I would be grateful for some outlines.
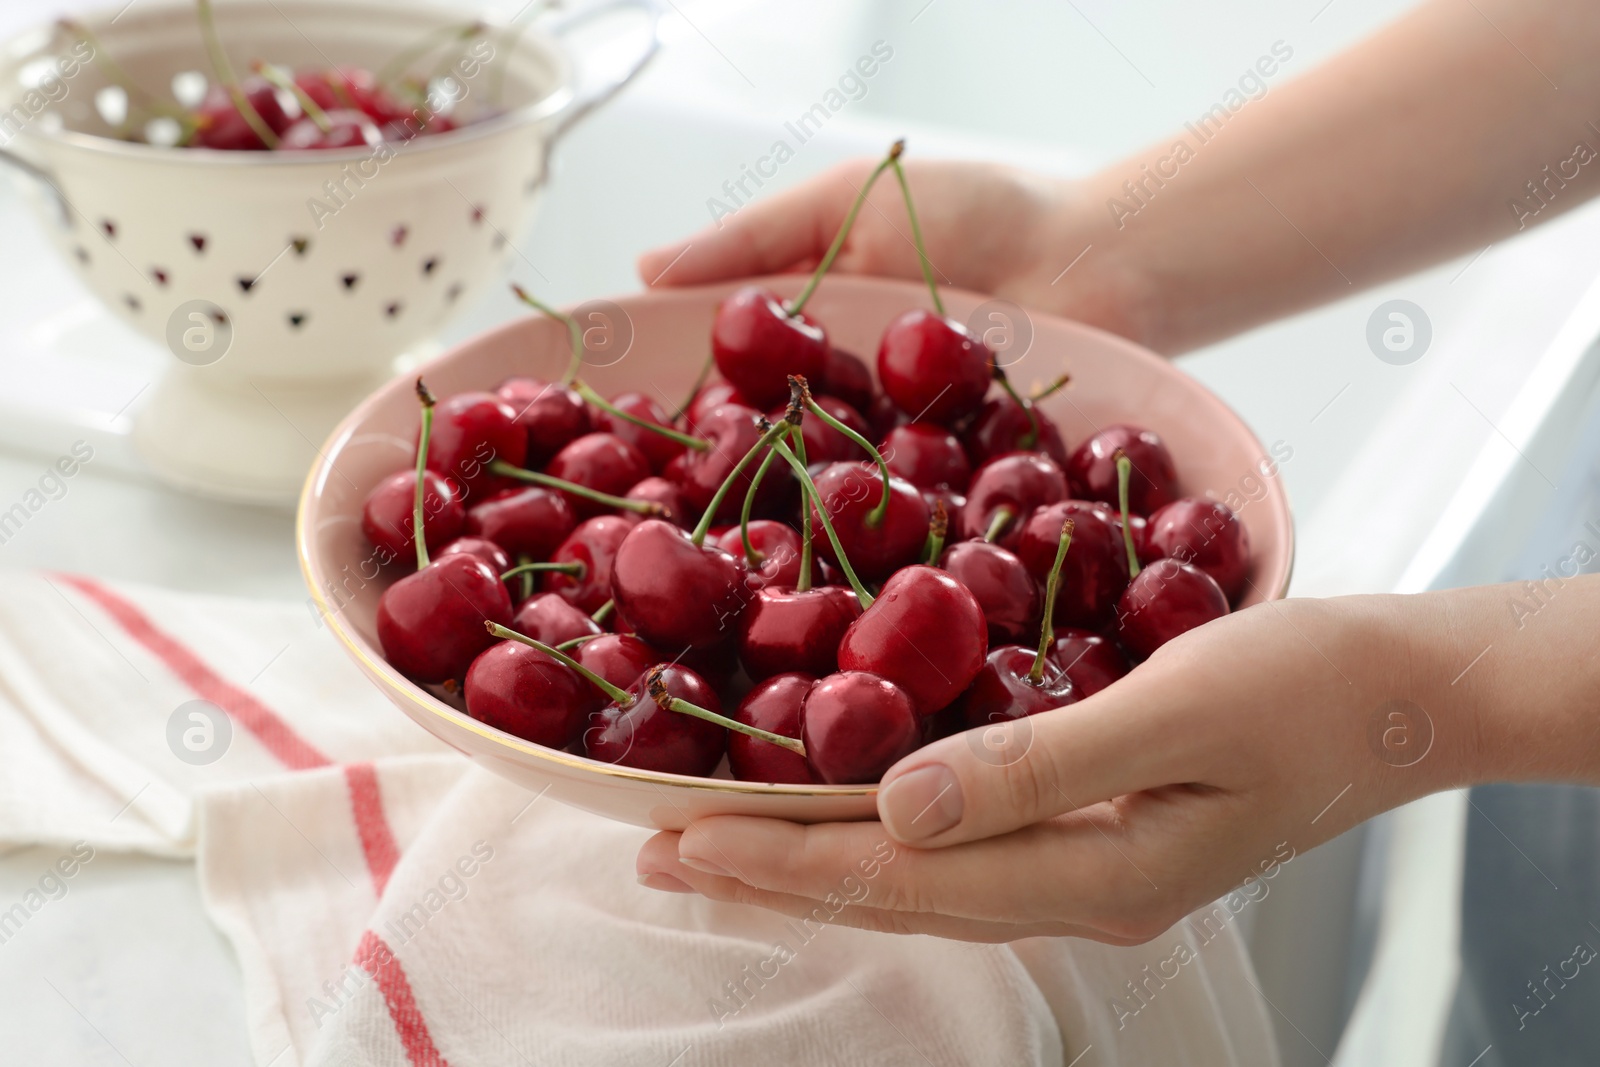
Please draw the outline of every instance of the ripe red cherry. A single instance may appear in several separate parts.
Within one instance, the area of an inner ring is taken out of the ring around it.
[[[542,575],[542,585],[545,590],[559,594],[585,613],[592,614],[611,599],[612,569],[616,551],[635,524],[631,518],[610,515],[591,518],[579,523],[568,537],[550,556],[552,563],[581,562],[585,565],[585,572],[578,576],[557,572],[549,572]]]
[[[967,502],[965,495],[946,489],[922,489],[921,494],[930,511],[930,515],[934,512],[936,503],[943,503],[947,517],[952,517],[959,535],[959,522]]]
[[[900,314],[884,331],[877,357],[878,376],[885,392],[914,420],[949,424],[979,409],[990,384],[992,355],[986,346],[957,322],[920,308]]]
[[[557,491],[535,486],[525,486],[496,493],[468,510],[466,518],[466,529],[469,534],[493,541],[514,557],[526,555],[534,561],[545,560],[568,537],[576,525],[577,519],[565,495]]]
[[[510,557],[503,548],[493,542],[480,537],[466,536],[459,537],[445,545],[436,555],[441,556],[453,554],[469,554],[485,563],[494,574],[502,574],[511,568],[512,564]]]
[[[803,420],[802,431],[808,463],[831,462],[857,457],[863,453],[860,447],[842,433],[818,418],[813,417]],[[871,431],[867,422],[854,407],[836,397],[818,395],[813,398],[827,413],[864,437],[870,439]],[[775,422],[784,416],[784,408],[778,408],[769,414],[770,421]]]
[[[1229,613],[1228,600],[1213,578],[1196,567],[1170,559],[1162,559],[1142,570],[1129,584],[1116,605],[1117,635],[1124,647],[1139,658],[1147,658],[1168,641],[1193,628]]]
[[[602,627],[587,614],[557,594],[543,593],[530,598],[518,608],[513,618],[511,628],[524,635],[552,646],[582,637],[602,633]]]
[[[1114,425],[1101,430],[1079,445],[1070,456],[1066,470],[1075,494],[1091,500],[1104,501],[1114,507],[1118,506],[1118,475],[1114,456],[1120,448],[1133,464],[1129,492],[1129,508],[1131,512],[1147,516],[1178,497],[1175,463],[1161,438],[1151,431],[1128,425]]]
[[[596,689],[573,671],[531,647],[509,640],[495,643],[474,659],[465,677],[464,696],[469,716],[531,742],[560,750],[571,744],[602,699]]]
[[[692,529],[698,518],[680,487],[667,479],[657,476],[652,476],[642,480],[625,493],[626,499],[646,501],[659,504],[664,510],[660,517],[686,529]]]
[[[731,404],[753,409],[753,405],[729,382],[715,381],[704,386],[698,391],[686,410],[684,417],[691,430],[698,432],[698,424],[714,409],[725,404]]]
[[[964,494],[971,480],[971,465],[959,439],[947,429],[931,423],[920,422],[907,424],[893,429],[884,437],[881,450],[892,472],[920,489],[944,489]]]
[[[961,698],[966,728],[977,728],[1055,709],[1073,703],[1079,698],[1069,677],[1047,657],[1043,678],[1036,684],[1029,677],[1038,651],[1017,645],[1004,645],[994,649],[987,655],[983,667]]]
[[[376,633],[387,661],[404,675],[427,685],[462,678],[475,657],[496,640],[483,628],[486,620],[505,625],[512,619],[511,599],[499,576],[471,553],[442,555],[422,569],[395,582],[381,595],[376,615]]]
[[[746,694],[732,717],[735,721],[787,737],[801,738],[802,708],[806,696],[818,679],[808,674],[791,672],[777,675],[759,683]],[[737,780],[775,783],[812,784],[818,782],[804,757],[761,739],[737,732],[730,732],[727,740],[730,771]]]
[[[612,567],[611,588],[618,609],[646,642],[663,649],[707,648],[730,639],[736,631],[739,616],[750,593],[746,586],[747,567],[743,560],[711,544],[696,545],[687,532],[662,520],[648,519],[636,525],[618,547]]]
[[[758,286],[744,286],[725,298],[716,309],[711,335],[712,354],[719,372],[753,404],[764,409],[789,397],[788,374],[820,379],[827,363],[829,348],[824,330],[805,315],[789,316],[777,294]]]
[[[579,646],[570,654],[582,665],[612,684],[624,689],[630,688],[650,666],[662,661],[663,657],[654,649],[633,634],[606,634]]]
[[[1129,665],[1126,659],[1113,643],[1100,634],[1080,629],[1066,628],[1057,631],[1050,655],[1053,661],[1071,681],[1079,698],[1084,699],[1102,690],[1128,673]]]
[[[647,429],[607,411],[599,410],[593,416],[596,429],[613,434],[638,448],[646,457],[652,470],[659,472],[676,456],[685,450],[685,445]],[[640,392],[626,392],[610,398],[610,403],[620,411],[663,427],[671,427],[670,415],[652,398]]]
[[[860,357],[834,346],[830,346],[819,385],[822,393],[836,397],[852,406],[857,412],[865,414],[873,403],[876,393],[870,370],[865,362]]]
[[[409,566],[414,566],[415,555],[413,523],[415,490],[417,482],[415,470],[409,469],[387,476],[369,493],[363,505],[361,528],[369,542]],[[433,550],[455,538],[466,524],[466,511],[453,484],[432,470],[424,474],[424,541],[429,550]]]
[[[993,539],[1007,548],[1016,545],[1023,522],[1037,509],[1063,500],[1068,496],[1067,481],[1060,467],[1046,455],[1032,452],[1015,452],[990,461],[975,474],[966,494],[967,502],[961,517],[961,535],[965,538],[982,538],[1006,516],[1010,516]],[[1055,537],[1051,536],[1049,549],[1050,559],[1054,557]]]
[[[698,674],[711,684],[721,687],[725,686],[740,669],[735,642],[731,639],[706,648],[691,648],[680,645],[672,650],[672,654],[660,658],[672,660]]]
[[[357,108],[379,123],[401,120],[412,115],[412,109],[404,106],[382,87],[373,72],[357,67],[309,69],[298,73],[293,81],[325,112],[340,108]]]
[[[651,473],[648,460],[638,448],[613,434],[596,432],[579,437],[565,446],[547,464],[544,473],[613,496],[620,496]],[[566,494],[569,503],[578,515],[587,517],[602,513],[606,508],[598,502],[572,494]]]
[[[1112,523],[1105,511],[1086,501],[1063,501],[1037,510],[1022,527],[1015,552],[1035,578],[1042,580],[1049,574],[1063,521],[1070,517],[1076,523],[1071,545],[1063,564],[1054,621],[1060,625],[1096,628],[1109,620],[1117,599],[1127,586],[1128,570],[1126,553],[1119,530]]]
[[[862,614],[859,600],[850,589],[839,586],[822,586],[803,591],[771,585],[756,592],[741,616],[738,643],[739,658],[752,680],[784,672],[800,671],[814,675],[830,674],[837,669],[839,644],[852,623]]]
[[[239,111],[225,87],[219,84],[211,86],[193,116],[197,126],[190,143],[195,147],[229,150],[264,150],[268,147]],[[251,76],[239,85],[246,98],[272,132],[281,136],[295,121],[283,108],[276,88],[263,78]]]
[[[902,568],[887,580],[875,602],[849,627],[839,645],[838,660],[841,671],[868,671],[899,685],[912,697],[920,714],[928,716],[952,702],[963,691],[982,666],[987,646],[987,627],[982,610],[973,594],[947,573],[927,566],[916,565]]]
[[[325,130],[309,117],[301,117],[281,133],[280,150],[329,150],[378,144],[383,138],[376,124],[360,110],[338,109],[325,114],[329,128]]]
[[[1019,558],[1000,546],[980,541],[967,541],[949,545],[938,562],[938,566],[949,573],[971,592],[983,610],[990,644],[1013,644],[1022,642],[1036,626],[1041,608],[1039,585]]]
[[[1164,506],[1149,516],[1141,558],[1170,558],[1194,565],[1211,576],[1232,602],[1243,590],[1251,566],[1248,533],[1233,511],[1221,502],[1195,498],[1184,498]]]
[[[793,588],[800,582],[801,535],[787,524],[773,520],[752,520],[748,526],[751,543],[761,560],[749,569],[747,585],[752,591],[769,586],[780,588]],[[734,526],[713,539],[718,546],[733,555],[745,557],[740,527]],[[814,559],[812,581],[821,579]]]
[[[625,704],[610,704],[594,714],[583,736],[584,749],[589,758],[650,771],[706,777],[716,768],[726,747],[727,728],[711,722],[661,708],[649,694],[646,676],[627,688],[628,700]],[[668,694],[719,714],[723,708],[715,689],[690,669],[668,664],[660,676]]]
[[[463,486],[465,499],[473,500],[484,495],[497,481],[489,470],[490,462],[501,460],[520,467],[526,458],[527,436],[515,422],[515,412],[498,396],[485,392],[464,392],[451,396],[436,404],[427,468],[453,478]]]
[[[494,574],[503,574],[513,566],[509,556],[498,544],[480,537],[464,536],[459,537],[445,545],[436,555],[441,556],[452,554],[469,554],[482,561]],[[520,600],[523,579],[520,575],[504,581],[514,606]]]
[[[553,456],[570,442],[590,432],[592,425],[588,407],[576,392],[567,386],[526,377],[514,377],[502,382],[495,392],[514,410],[516,423],[525,429],[527,437],[526,463],[540,468]]]
[[[867,672],[847,671],[822,678],[808,690],[802,710],[802,738],[812,774],[827,784],[876,783],[889,768],[920,745],[922,734],[922,721],[909,693],[889,680]]]
[[[891,430],[910,421],[909,417],[896,406],[893,400],[886,394],[880,393],[873,400],[870,407],[861,411],[866,417],[873,432],[872,439],[883,440]]]
[[[899,478],[891,478],[889,506],[881,522],[875,527],[868,522],[882,499],[884,482],[875,463],[834,463],[816,476],[815,482],[821,501],[850,563],[863,581],[880,580],[918,557],[926,540],[930,515],[928,505],[913,485]],[[837,566],[839,562],[814,506],[811,511],[814,548]]]
[[[759,426],[760,412],[735,404],[724,404],[712,409],[696,423],[695,432],[713,446],[705,452],[687,450],[672,460],[664,471],[666,477],[680,486],[694,511],[703,513],[738,461],[756,445],[763,433]],[[717,521],[737,521],[752,476],[758,465],[751,463],[741,473],[719,507]],[[764,509],[785,492],[789,476],[784,470],[770,469],[757,493],[757,506]]]
[[[963,442],[973,462],[981,464],[999,456],[1021,449],[1032,429],[1028,414],[1013,398],[1003,392],[986,400],[978,413],[963,433]],[[1039,424],[1038,437],[1032,450],[1043,451],[1065,469],[1069,457],[1058,428],[1036,405],[1033,410]]]

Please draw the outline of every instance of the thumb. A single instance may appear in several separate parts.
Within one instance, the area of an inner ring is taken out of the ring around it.
[[[940,847],[1001,835],[1068,811],[1120,796],[1193,778],[1193,769],[1185,769],[1185,746],[1151,743],[1151,737],[1172,737],[1176,728],[1163,730],[1152,724],[1149,698],[1140,705],[1134,692],[1114,693],[1110,688],[1082,702],[1013,721],[981,727],[942,739],[908,756],[885,775],[877,797],[878,814],[888,833],[899,842],[925,847]],[[1112,688],[1139,689],[1131,675]]]

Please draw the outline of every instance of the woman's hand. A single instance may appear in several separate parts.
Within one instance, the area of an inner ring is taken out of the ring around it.
[[[638,856],[638,871],[646,885],[757,905],[797,916],[810,914],[830,896],[856,900],[832,921],[874,929],[999,942],[1035,935],[1074,935],[1121,945],[1148,941],[1203,904],[1252,878],[1268,877],[1297,854],[1392,806],[1470,779],[1480,736],[1471,699],[1440,704],[1452,677],[1471,657],[1459,637],[1417,615],[1433,597],[1356,597],[1329,601],[1295,600],[1255,606],[1184,634],[1116,684],[1083,702],[1007,725],[949,737],[917,751],[888,772],[877,802],[881,822],[806,826],[748,817],[715,817],[651,839]]]
[[[1000,296],[1023,306],[1066,315],[1135,338],[1143,333],[1140,287],[1106,252],[1074,262],[1096,239],[1096,228],[1110,232],[1105,208],[1072,183],[1048,179],[1011,168],[981,163],[909,160],[905,167],[936,279],[942,284]],[[687,240],[645,253],[637,263],[640,277],[649,285],[689,285],[773,273],[812,270],[830,245],[876,161],[864,159],[842,164],[785,192],[763,196]],[[922,281],[920,266],[899,187],[891,173],[879,178],[832,270]]]

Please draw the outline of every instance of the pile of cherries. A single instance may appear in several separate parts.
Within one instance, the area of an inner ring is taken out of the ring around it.
[[[424,386],[416,466],[384,479],[365,501],[363,531],[386,556],[418,565],[383,592],[376,627],[387,660],[406,676],[462,703],[472,717],[537,743],[651,771],[710,776],[726,756],[734,778],[775,783],[872,783],[903,756],[938,736],[1066,706],[1108,686],[1171,638],[1226,613],[1249,581],[1246,529],[1223,503],[1180,496],[1173,457],[1153,431],[1108,425],[1068,452],[1052,420],[1012,387],[983,342],[945,314],[924,256],[934,310],[906,310],[883,332],[875,381],[862,360],[835,347],[803,307],[845,240],[853,210],[805,290],[790,303],[759,287],[740,288],[716,309],[707,372],[676,416],[639,391],[604,399],[580,379],[582,339],[578,325],[521,292],[523,300],[568,324],[574,358],[560,382],[513,377],[492,391],[459,393],[436,403]],[[871,178],[892,168],[912,209],[896,145]]]
[[[448,132],[470,121],[455,113],[445,114],[425,105],[429,86],[415,78],[391,75],[428,56],[449,41],[466,41],[487,32],[483,23],[440,29],[384,66],[382,75],[358,66],[309,68],[296,71],[260,61],[251,63],[252,75],[239,80],[219,42],[210,0],[196,0],[198,19],[210,58],[214,80],[196,106],[189,108],[162,103],[132,84],[84,26],[62,19],[62,29],[91,43],[97,61],[123,93],[130,115],[136,110],[177,124],[176,146],[236,151],[323,150],[396,142]],[[136,126],[123,122],[127,135],[136,139]],[[450,53],[440,70],[448,70]]]

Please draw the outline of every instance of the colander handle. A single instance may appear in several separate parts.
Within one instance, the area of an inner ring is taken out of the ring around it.
[[[54,199],[60,216],[60,221],[63,226],[71,226],[72,215],[69,203],[49,172],[8,148],[0,147],[0,164],[8,165],[44,186]]]
[[[572,30],[593,20],[616,12],[632,9],[642,12],[648,20],[648,41],[640,52],[621,73],[578,92],[556,118],[552,132],[546,144],[552,146],[569,129],[590,112],[608,100],[633,80],[660,49],[659,23],[663,12],[659,0],[601,0],[591,5],[562,13],[547,23],[544,28],[553,38],[562,39]]]

